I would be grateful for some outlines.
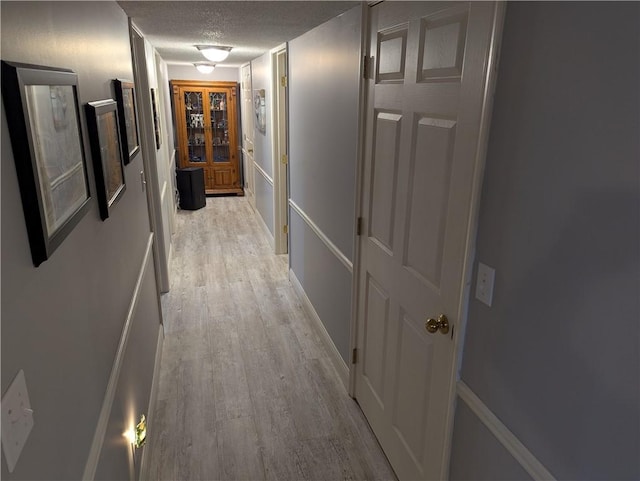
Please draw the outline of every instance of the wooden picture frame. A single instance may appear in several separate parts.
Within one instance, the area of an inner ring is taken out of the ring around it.
[[[117,103],[118,116],[120,120],[120,139],[123,155],[123,161],[125,165],[129,164],[133,158],[140,150],[140,142],[138,132],[137,112],[135,98],[135,87],[134,83],[128,80],[118,79],[113,80],[115,99]]]
[[[36,267],[49,258],[79,222],[89,209],[91,200],[83,142],[79,111],[77,76],[72,70],[2,61],[2,92],[27,231],[33,263]]]
[[[159,114],[156,97],[156,93],[154,88],[150,89],[152,107],[154,126],[156,146],[156,149],[159,150],[161,145],[161,130],[160,123]]]
[[[122,150],[120,140],[120,130],[117,112],[117,103],[111,99],[86,103],[87,124],[96,181],[97,196],[102,220],[106,220],[109,216],[112,208],[122,196],[126,190]]]

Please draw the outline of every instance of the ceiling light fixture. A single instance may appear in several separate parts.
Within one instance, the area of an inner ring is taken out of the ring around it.
[[[225,60],[229,54],[233,47],[220,46],[206,45],[196,45],[196,48],[202,53],[204,57],[213,62],[221,62]]]
[[[212,73],[215,68],[215,64],[206,63],[202,62],[204,63],[194,63],[194,65],[200,73],[207,74]]]

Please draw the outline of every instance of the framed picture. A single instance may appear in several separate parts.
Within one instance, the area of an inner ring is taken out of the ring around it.
[[[127,165],[140,150],[140,146],[138,134],[136,109],[135,98],[135,88],[134,83],[127,80],[115,79],[113,81],[117,105],[118,115],[120,122],[120,140],[124,156],[123,157],[124,164]]]
[[[258,130],[263,133],[266,133],[266,112],[265,89],[258,89],[260,90],[255,90],[254,99],[255,119]]]
[[[49,258],[56,249],[75,227],[90,207],[90,194],[81,132],[76,74],[71,70],[1,61],[2,91],[11,142],[33,263],[36,267]]]
[[[107,219],[113,206],[122,196],[126,188],[125,184],[122,151],[120,141],[120,132],[117,111],[117,104],[113,99],[98,101],[86,103],[87,124],[89,133],[96,183],[98,201],[102,220]]]
[[[153,114],[154,126],[155,132],[156,148],[160,150],[161,142],[161,135],[160,122],[157,104],[155,88],[150,89]]]

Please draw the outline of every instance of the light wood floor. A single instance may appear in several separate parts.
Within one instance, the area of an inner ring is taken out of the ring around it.
[[[261,227],[246,199],[241,197],[208,198],[205,209],[178,212],[171,269],[171,291],[163,297],[165,335],[156,408],[153,414],[148,446],[149,480],[351,480],[396,479],[357,404],[347,395],[322,344],[288,280],[287,256],[275,256]]]

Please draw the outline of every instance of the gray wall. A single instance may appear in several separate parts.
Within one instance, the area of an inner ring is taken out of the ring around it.
[[[454,437],[456,441],[452,447],[450,480],[495,481],[501,481],[530,480],[531,478],[521,466],[511,455],[468,407],[463,402],[459,401],[455,412],[456,420],[454,431]]]
[[[158,326],[157,321],[159,314],[154,276],[153,260],[150,256],[145,269],[139,301],[129,334],[128,343],[130,347],[123,356],[121,373],[119,377],[117,388],[94,479],[109,481],[116,479],[127,479],[130,467],[129,455],[125,450],[130,448],[123,444],[123,429],[136,424],[143,413],[148,416],[149,412],[140,409],[148,404],[152,381],[152,376],[148,374],[153,372],[155,359],[149,352],[149,347],[155,347],[153,333],[157,334]],[[139,476],[142,450],[136,449],[135,473]],[[148,437],[161,435],[153,425],[149,424]],[[139,349],[139,346],[147,346],[147,349]]]
[[[557,479],[640,479],[639,318],[639,205],[639,113],[640,5],[636,3],[513,3],[508,7],[480,213],[476,259],[497,269],[492,308],[471,299],[461,376],[463,380]],[[502,462],[502,456],[494,456],[479,433],[479,424],[457,411],[451,472],[453,479],[493,479],[512,476],[513,470]],[[477,466],[472,473],[464,465]]]
[[[256,208],[262,219],[269,230],[273,238],[274,235],[274,213],[273,202],[274,190],[273,183],[266,179],[259,171],[255,171],[255,194]]]
[[[254,162],[266,173],[266,177],[259,169],[255,169],[255,192],[256,208],[273,236],[274,232],[274,193],[273,182],[272,123],[271,111],[272,107],[271,77],[272,73],[270,58],[271,54],[268,52],[251,62],[253,93],[261,89],[265,89],[266,113],[266,132],[262,132],[257,129],[257,122],[254,121]],[[254,115],[253,110],[247,114]]]
[[[290,197],[349,261],[353,260],[356,170],[359,114],[358,107],[360,79],[361,25],[361,7],[358,6],[289,42],[289,119]],[[290,208],[289,214],[292,227],[290,239],[291,266],[341,354],[346,361],[349,346],[351,293],[351,273],[306,224],[296,211]]]
[[[290,262],[295,274],[323,323],[338,351],[346,362],[348,358],[349,347],[350,343],[349,330],[351,299],[351,287],[352,275],[329,249],[325,245],[317,235],[296,212],[292,211],[290,219],[290,227],[291,239],[295,239],[295,248],[290,249]]]
[[[237,67],[229,67],[217,66],[211,74],[204,74],[200,72],[192,65],[187,65],[167,64],[169,80],[188,80],[211,81],[229,81],[240,82],[240,69]],[[202,61],[206,61],[204,57]]]
[[[348,259],[353,260],[353,246],[357,149],[358,137],[358,111],[361,38],[361,8],[357,7],[289,42],[290,68],[289,110],[290,120],[290,197],[332,241]]]
[[[18,371],[24,368],[35,424],[14,472],[10,474],[2,460],[2,479],[80,479],[87,459],[118,343],[147,246],[149,227],[146,198],[140,187],[139,173],[142,168],[142,156],[138,154],[124,170],[128,188],[105,222],[100,221],[97,202],[48,260],[35,269],[32,264],[3,103],[2,110],[1,152],[2,330],[1,386],[3,394]],[[112,97],[111,78],[133,78],[126,15],[115,2],[1,2],[2,59],[74,69],[79,77],[80,103]],[[160,320],[155,295],[140,300],[139,311],[149,318],[133,347],[145,361],[126,374],[145,381],[128,387],[130,391],[117,394],[128,396],[135,411],[146,412],[149,399],[148,379],[152,376],[148,361],[154,358]],[[81,113],[91,192],[96,192],[85,121]],[[152,270],[145,278],[144,289],[155,291],[155,278]],[[111,419],[120,429],[123,419]],[[119,478],[122,473],[112,472],[111,478]]]

